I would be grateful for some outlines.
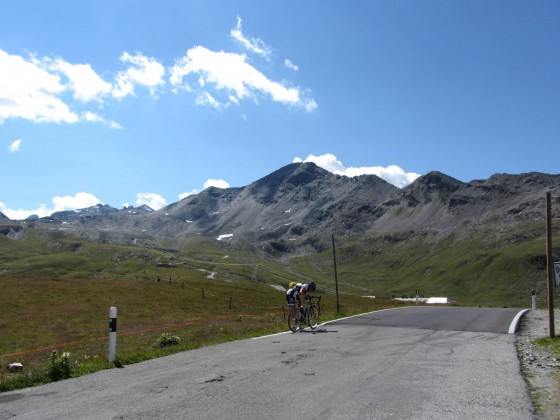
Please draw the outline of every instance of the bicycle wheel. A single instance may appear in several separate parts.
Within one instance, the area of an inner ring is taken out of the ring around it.
[[[309,307],[307,315],[307,322],[310,328],[314,329],[315,328],[316,328],[319,323],[319,315],[318,308],[313,305]]]
[[[289,329],[293,332],[297,332],[300,328],[300,315],[297,307],[292,307],[289,313],[288,318],[288,323]]]

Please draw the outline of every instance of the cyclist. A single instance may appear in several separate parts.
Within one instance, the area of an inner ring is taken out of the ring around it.
[[[312,292],[316,290],[316,284],[312,281],[307,284],[298,283],[287,291],[287,295],[286,296],[289,306],[294,306],[296,298],[299,303],[301,297],[305,298],[308,292]]]

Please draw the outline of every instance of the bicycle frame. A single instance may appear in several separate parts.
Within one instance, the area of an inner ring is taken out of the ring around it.
[[[306,324],[313,330],[319,323],[320,306],[319,305],[322,296],[306,296],[305,301],[306,306],[302,305],[300,300],[298,299],[297,305],[291,307],[288,317],[288,325],[291,331],[294,332],[304,328],[303,325]],[[317,301],[316,306],[313,302],[313,299]]]

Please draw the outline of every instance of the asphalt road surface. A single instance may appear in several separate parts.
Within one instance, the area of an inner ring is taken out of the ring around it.
[[[375,312],[322,325],[312,332],[308,330],[222,344],[42,386],[0,394],[0,419],[345,419],[534,419],[528,388],[521,375],[513,335],[507,333],[518,310],[505,309],[426,307],[422,306]]]

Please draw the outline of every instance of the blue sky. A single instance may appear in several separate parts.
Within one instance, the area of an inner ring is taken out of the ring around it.
[[[210,186],[242,187],[294,161],[313,161],[334,173],[346,175],[375,174],[400,187],[435,169],[465,182],[487,178],[495,173],[559,172],[560,89],[560,1],[415,1],[337,0],[237,1],[19,0],[0,3],[0,211],[14,219],[102,203],[117,207],[147,204],[157,209]]]

